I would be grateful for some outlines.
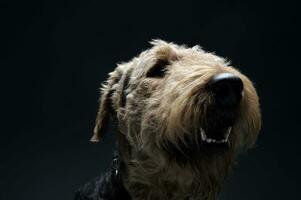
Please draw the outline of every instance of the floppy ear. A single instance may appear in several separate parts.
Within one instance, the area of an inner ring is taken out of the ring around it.
[[[96,121],[94,129],[94,133],[90,141],[94,142],[98,142],[103,134],[104,134],[108,125],[110,117],[111,112],[112,114],[113,107],[112,96],[114,92],[116,92],[120,91],[119,87],[119,83],[123,73],[120,67],[117,67],[115,71],[109,73],[109,77],[105,84],[102,85],[99,109],[97,114]]]

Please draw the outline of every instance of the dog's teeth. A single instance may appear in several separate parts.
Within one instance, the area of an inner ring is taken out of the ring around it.
[[[226,138],[222,141],[225,143],[227,142],[229,137],[232,130],[232,127],[229,127],[227,130],[225,137]]]
[[[227,139],[228,138],[232,130],[232,127],[230,127],[227,129],[226,138]]]
[[[203,141],[206,141],[206,136],[205,132],[203,128],[200,128],[201,136]]]
[[[225,143],[227,142],[232,129],[232,127],[229,127],[227,130],[225,139],[219,140],[214,139],[210,138],[207,137],[205,132],[203,128],[201,126],[200,128],[201,136],[202,140],[208,143],[216,143],[220,144],[221,143]]]

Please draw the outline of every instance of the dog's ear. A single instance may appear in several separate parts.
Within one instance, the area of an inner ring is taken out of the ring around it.
[[[153,50],[155,53],[158,60],[161,61],[169,62],[174,61],[179,59],[179,55],[176,53],[175,48],[176,50],[176,46],[175,44],[166,42],[162,40],[156,39],[150,42],[153,46]]]
[[[109,121],[111,113],[116,113],[118,108],[124,105],[124,98],[123,91],[125,75],[124,70],[125,72],[125,66],[121,65],[120,64],[113,72],[109,73],[109,77],[105,84],[102,85],[101,90],[100,102],[94,129],[92,138],[89,140],[93,142],[98,142],[103,134],[104,134],[108,126]]]

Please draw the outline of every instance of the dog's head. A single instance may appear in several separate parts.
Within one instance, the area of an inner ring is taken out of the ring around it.
[[[143,52],[137,57],[127,63],[121,64],[111,73],[107,82],[102,88],[102,93],[100,101],[100,105],[93,136],[91,141],[98,141],[105,128],[110,115],[118,119],[120,132],[125,135],[132,148],[141,151],[151,151],[155,148],[165,150],[170,153],[177,151],[184,154],[218,148],[226,151],[230,148],[235,151],[243,147],[248,148],[254,144],[261,126],[261,118],[257,94],[250,80],[237,70],[232,67],[223,59],[211,53],[207,53],[197,46],[190,48],[154,39],[152,48]]]

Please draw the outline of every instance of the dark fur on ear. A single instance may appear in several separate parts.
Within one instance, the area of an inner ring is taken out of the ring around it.
[[[105,84],[102,85],[101,90],[101,94],[99,108],[96,119],[95,127],[93,132],[95,132],[90,140],[90,141],[94,142],[98,142],[103,134],[104,134],[108,125],[111,113],[117,113],[116,109],[115,111],[116,107],[124,106],[122,105],[125,104],[125,98],[123,93],[122,93],[124,85],[125,79],[126,81],[125,72],[125,68],[123,65],[119,65],[113,72],[109,73],[109,77]]]

